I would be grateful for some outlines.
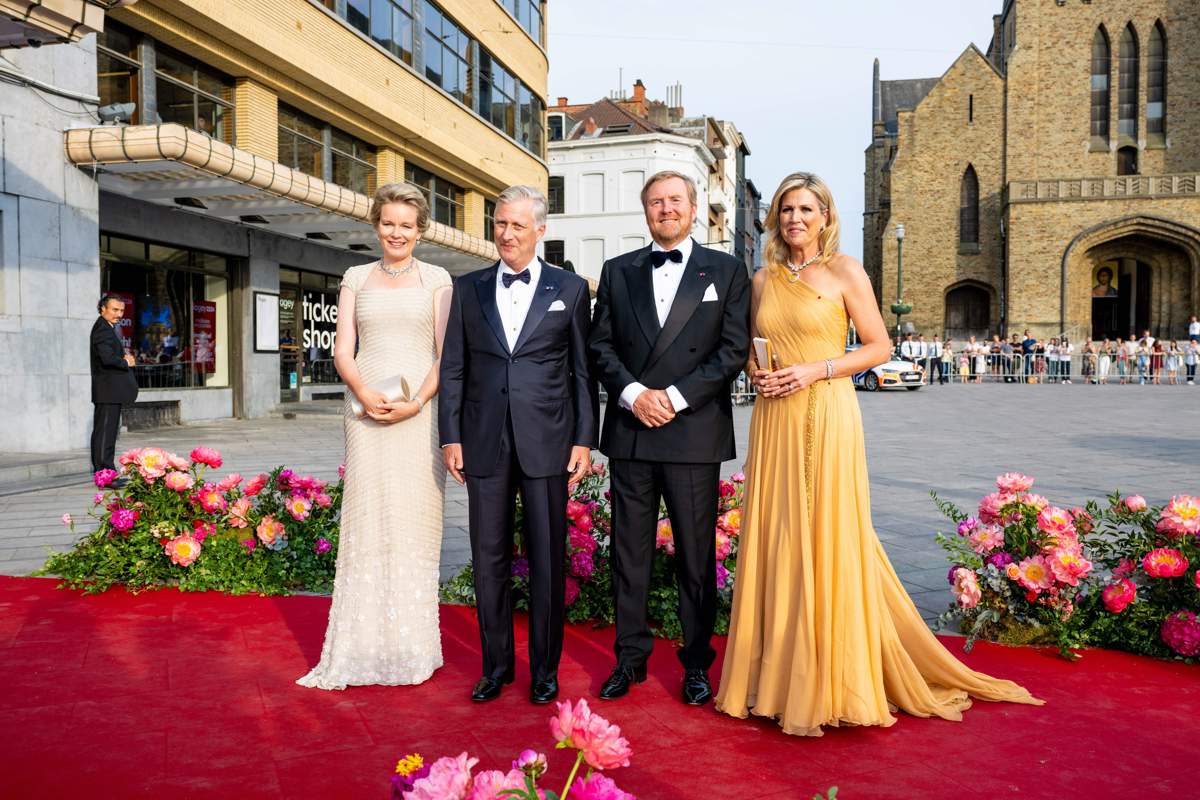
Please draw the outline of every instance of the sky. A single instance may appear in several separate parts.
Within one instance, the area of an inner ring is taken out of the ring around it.
[[[842,251],[861,259],[864,152],[870,142],[872,61],[880,58],[882,80],[941,76],[971,42],[985,51],[992,34],[992,16],[1001,10],[1002,0],[679,0],[669,4],[642,0],[551,0],[548,5],[549,60],[549,100],[565,95],[573,103],[595,101],[621,87],[631,94],[634,81],[641,78],[651,99],[665,99],[665,86],[682,83],[684,113],[731,120],[742,131],[751,152],[746,172],[768,201],[783,177],[796,170],[817,172],[830,184],[842,221]]]

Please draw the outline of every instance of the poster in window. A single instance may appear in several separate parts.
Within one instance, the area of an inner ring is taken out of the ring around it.
[[[216,343],[216,304],[211,301],[193,302],[192,347],[193,359],[196,372],[214,373],[216,358],[215,353]]]
[[[125,352],[134,353],[133,346],[135,311],[135,297],[132,293],[118,292],[110,292],[109,294],[120,299],[124,304],[123,317],[118,320],[115,327],[118,336],[122,342]]]
[[[307,363],[332,359],[336,332],[338,306],[337,295],[331,292],[304,290],[302,298],[302,308],[303,330],[302,353]]]
[[[254,352],[278,352],[280,348],[280,301],[278,295],[262,292],[254,292]]]

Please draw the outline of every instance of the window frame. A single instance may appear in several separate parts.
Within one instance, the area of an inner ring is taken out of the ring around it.
[[[416,164],[405,161],[405,181],[417,188],[425,195],[430,211],[430,219],[459,230],[465,230],[465,216],[464,209],[465,191],[456,184]],[[442,208],[448,208],[450,218],[449,222],[439,218],[439,214]],[[428,185],[422,184],[423,179]]]
[[[284,159],[282,149],[285,135],[317,146],[321,152],[320,175],[313,176],[358,193],[369,195],[372,191],[378,169],[373,160],[376,150],[374,146],[326,122],[290,105],[279,101],[277,116],[277,160],[286,166],[308,174],[301,166],[296,166],[296,158]],[[364,171],[361,186],[339,182],[336,178],[337,159],[349,160],[351,166]],[[284,115],[297,118],[320,130],[322,138],[318,139],[296,127],[289,126],[284,120]],[[338,136],[346,138],[351,146],[350,152],[333,144]],[[356,152],[360,146],[366,157]]]
[[[1093,143],[1101,145],[1106,149],[1111,135],[1111,124],[1112,102],[1111,94],[1112,82],[1112,50],[1111,39],[1103,25],[1097,27],[1091,45],[1089,85],[1090,89],[1090,135]],[[1097,88],[1097,79],[1102,75],[1104,80],[1102,88]],[[1103,54],[1098,53],[1097,48],[1103,44]],[[1098,71],[1103,61],[1103,72]]]
[[[1151,30],[1146,56],[1147,78],[1146,101],[1146,130],[1147,138],[1153,138],[1161,142],[1166,139],[1167,127],[1168,70],[1169,56],[1168,40],[1165,28],[1161,20],[1157,20]],[[1151,117],[1152,105],[1157,105],[1159,113]]]
[[[1136,31],[1131,22],[1125,26],[1121,35],[1118,59],[1118,78],[1117,131],[1119,140],[1137,140],[1138,130],[1140,95],[1140,70],[1141,50]],[[1126,53],[1131,48],[1132,54]]]
[[[230,98],[234,98],[235,79],[187,54],[165,45],[155,39],[155,66],[153,72],[155,83],[155,97],[158,98],[158,82],[165,82],[192,95],[192,123],[186,127],[201,133],[198,122],[200,117],[199,107],[201,98],[225,109],[219,121],[214,123],[214,130],[206,135],[231,145],[236,145],[235,105],[232,99],[227,100],[200,87],[198,75],[203,70],[222,83]],[[159,67],[158,58],[164,55],[192,69],[192,85],[164,71]],[[160,124],[164,124],[160,106],[156,104],[156,116]]]
[[[980,225],[979,202],[980,190],[977,172],[972,164],[968,164],[960,179],[959,234],[959,247],[978,247],[980,243]]]

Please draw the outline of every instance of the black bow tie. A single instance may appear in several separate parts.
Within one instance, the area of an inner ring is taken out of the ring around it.
[[[677,248],[669,251],[652,251],[650,254],[650,259],[652,266],[656,269],[662,266],[669,260],[676,263],[682,263],[682,253]]]
[[[507,272],[502,273],[502,280],[505,288],[509,288],[513,282],[519,281],[528,284],[530,281],[529,269],[523,271],[515,274]]]

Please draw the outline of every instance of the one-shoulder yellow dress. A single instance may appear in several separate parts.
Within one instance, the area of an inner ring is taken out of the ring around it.
[[[753,714],[777,719],[788,734],[821,735],[823,725],[894,725],[896,708],[917,716],[959,720],[973,698],[1041,705],[1022,686],[969,670],[934,637],[904,589],[873,530],[861,415],[851,379],[838,377],[780,399],[759,398],[751,422],[746,492],[730,629],[717,698],[717,709],[738,718]],[[769,338],[781,364],[816,362],[843,355],[849,321],[842,303],[823,296],[802,279],[791,283],[787,270],[772,266],[755,317],[759,335]]]

